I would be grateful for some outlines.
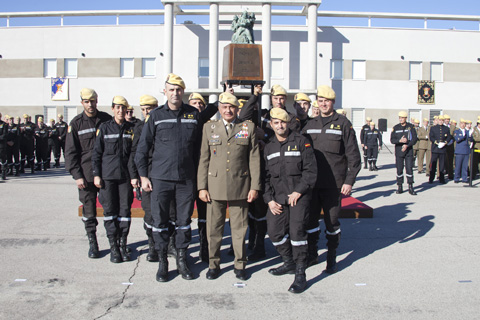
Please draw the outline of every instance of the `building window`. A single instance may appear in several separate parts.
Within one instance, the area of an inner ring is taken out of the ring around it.
[[[343,60],[331,60],[331,64],[330,77],[332,80],[342,80],[343,78]]]
[[[198,73],[199,77],[209,77],[209,59],[207,58],[199,58],[199,68]]]
[[[366,78],[366,61],[364,60],[353,60],[352,63],[352,79],[355,80],[365,80]]]
[[[64,71],[65,77],[72,78],[77,78],[78,59],[65,59],[64,62]]]
[[[57,77],[57,60],[55,59],[44,59],[44,77],[47,78],[52,78]]]
[[[145,77],[155,77],[156,75],[156,62],[155,58],[143,58],[142,61],[142,76]]]
[[[44,115],[43,113],[44,119],[44,123],[48,126],[50,126],[50,120],[53,119],[54,119],[56,124],[57,120],[56,107],[54,106],[44,106]]]
[[[77,115],[77,107],[75,106],[64,106],[64,114],[63,112],[64,118],[64,120],[68,125],[72,119]]]
[[[134,59],[132,58],[121,58],[121,65],[120,76],[123,78],[133,78],[134,76]]]
[[[365,109],[363,108],[353,108],[352,111],[352,123],[353,127],[362,127],[365,123]]]
[[[441,62],[431,62],[430,71],[430,79],[433,81],[443,81],[443,63]]]
[[[432,110],[434,109],[430,110],[429,120],[429,124],[432,125],[433,125],[434,117],[437,116],[438,116],[442,114],[442,110]]]
[[[420,127],[422,124],[422,111],[419,109],[413,109],[409,110],[409,120],[412,124],[413,123],[413,119],[418,119],[420,123]]]
[[[270,67],[271,73],[271,78],[274,79],[282,79],[284,78],[283,65],[283,58],[272,58],[271,61],[271,69]]]
[[[414,81],[422,80],[422,64],[423,63],[419,62],[412,61],[411,63],[410,61],[409,72],[409,80]]]

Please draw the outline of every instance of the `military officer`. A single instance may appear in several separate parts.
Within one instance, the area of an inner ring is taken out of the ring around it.
[[[399,123],[393,127],[390,139],[391,143],[395,145],[395,154],[397,174],[397,185],[398,187],[396,193],[399,194],[403,193],[403,188],[404,176],[403,171],[405,166],[409,193],[412,195],[417,195],[413,188],[413,146],[417,140],[416,132],[413,125],[407,122],[407,114],[404,110],[398,113],[399,119]]]
[[[466,122],[464,119],[460,119],[460,128],[455,130],[453,136],[455,140],[456,144],[455,151],[455,169],[454,182],[459,183],[461,178],[463,183],[468,183],[468,163],[470,152],[470,145],[472,138],[469,133],[469,130],[465,130]]]
[[[266,144],[264,152],[266,175],[264,199],[269,207],[267,214],[268,234],[275,247],[282,257],[284,264],[278,268],[270,269],[269,272],[274,275],[283,275],[289,273],[295,273],[295,279],[288,291],[294,293],[300,293],[304,291],[307,285],[305,271],[307,264],[307,235],[306,231],[311,201],[311,192],[316,183],[317,171],[316,159],[310,141],[299,133],[292,132],[286,127],[290,119],[286,111],[280,108],[274,108],[270,111],[271,119],[270,123],[276,135]]]
[[[367,169],[368,156],[367,155],[367,150],[365,147],[365,138],[366,134],[370,129],[370,123],[372,120],[372,118],[371,117],[367,117],[366,120],[366,124],[362,126],[361,133],[360,131],[360,136],[361,146],[363,151],[364,165],[364,169]]]
[[[370,121],[370,130],[365,133],[364,142],[365,148],[367,152],[367,157],[369,164],[369,171],[377,171],[378,169],[376,165],[379,150],[381,150],[382,142],[382,134],[379,130],[375,128],[375,123],[372,121]]]
[[[413,154],[414,160],[414,165],[417,160],[419,147],[418,131],[420,122],[418,119],[412,118],[411,120],[415,130],[417,134],[417,141],[414,145],[413,148],[414,156]]]
[[[135,117],[134,112],[134,107],[130,105],[128,105],[126,113],[125,120],[129,122],[135,124],[133,125],[137,125],[141,122],[142,122],[141,120]]]
[[[130,255],[127,249],[127,240],[131,223],[131,207],[133,200],[133,187],[138,185],[136,170],[133,164],[132,144],[134,124],[126,120],[126,112],[129,105],[126,99],[121,96],[114,96],[112,103],[113,119],[102,123],[96,133],[96,137],[91,159],[94,184],[99,190],[99,200],[104,209],[104,224],[111,249],[110,262],[117,263],[130,261]]]
[[[48,167],[48,140],[50,132],[50,128],[46,126],[44,122],[43,117],[39,117],[37,120],[37,125],[35,128],[35,148],[37,163],[37,170],[42,170],[46,171]]]
[[[320,115],[320,109],[319,109],[317,101],[316,100],[312,102],[311,117],[312,118],[314,118]]]
[[[21,138],[21,145],[20,147],[21,155],[20,172],[24,173],[25,163],[26,161],[31,170],[32,175],[35,171],[35,167],[34,164],[35,158],[34,154],[35,150],[35,137],[34,139],[35,125],[29,120],[29,116],[27,114],[23,114],[23,122],[20,126]]]
[[[429,127],[428,124],[428,119],[424,117],[423,121],[423,125],[418,127],[417,134],[418,144],[418,148],[417,163],[418,173],[420,174],[425,172],[424,167],[425,154],[426,154],[428,147],[428,131],[427,131]],[[430,165],[427,162],[426,166]]]
[[[167,250],[172,223],[175,223],[175,242],[177,250],[177,270],[183,279],[191,280],[195,277],[188,267],[186,258],[187,250],[191,240],[191,217],[196,193],[195,189],[196,171],[198,160],[202,126],[203,122],[197,109],[182,102],[182,98],[185,88],[185,84],[182,78],[172,73],[166,79],[164,92],[167,98],[167,103],[153,110],[147,118],[136,150],[135,161],[141,181],[142,190],[152,192],[151,210],[153,219],[152,232],[159,257],[159,266],[156,277],[157,282],[168,282],[168,269]],[[176,220],[171,222],[170,211],[170,204],[173,199],[175,203]],[[149,175],[148,170],[149,151],[154,148],[152,159],[152,168]]]
[[[2,119],[2,115],[0,112],[0,162],[2,170],[2,180],[6,180],[6,176],[8,167],[7,162],[7,153],[6,155],[7,149],[7,137],[9,132],[8,131],[8,123],[4,122]]]
[[[472,162],[473,166],[474,167],[470,168],[470,172],[472,176],[472,180],[476,179],[476,177],[479,171],[480,155],[480,116],[478,116],[477,122],[475,128],[474,126],[472,134],[473,144],[473,149],[474,149]]]
[[[49,134],[48,141],[47,162],[47,167],[50,168],[51,155],[53,151],[54,157],[54,167],[60,167],[59,160],[59,146],[58,133],[57,128],[55,124],[55,120],[51,118],[50,123]]]
[[[8,129],[9,133],[7,137],[7,163],[8,161],[10,175],[12,175],[15,167],[15,176],[20,176],[20,162],[19,155],[20,135],[20,131],[18,125],[14,123],[14,117],[10,115],[8,122]]]
[[[323,208],[326,229],[327,247],[328,247],[326,273],[335,273],[337,269],[336,260],[336,250],[339,244],[341,234],[340,223],[338,219],[341,208],[341,195],[350,196],[355,179],[361,168],[361,158],[354,129],[350,121],[345,117],[333,111],[336,96],[333,89],[324,85],[317,87],[317,102],[321,112],[319,116],[310,120],[303,130],[312,140],[317,163],[318,176],[312,196],[311,214],[308,223],[308,266],[318,263],[318,250],[317,246],[320,229],[319,223],[320,215]]]
[[[260,172],[260,155],[255,132],[255,126],[251,121],[237,122],[237,118],[239,103],[235,96],[227,92],[221,94],[219,98],[219,113],[223,119],[206,123],[203,130],[200,161],[198,171],[198,182],[199,198],[207,204],[207,232],[209,251],[209,269],[206,275],[207,279],[216,279],[220,273],[220,247],[224,229],[227,205],[229,209],[230,221],[235,258],[234,263],[234,272],[237,278],[243,280],[248,279],[245,270],[246,260],[244,244],[248,221],[248,204],[253,202],[261,189]]]
[[[294,108],[296,112],[296,115],[300,122],[300,128],[303,128],[306,124],[310,117],[308,115],[311,105],[311,99],[304,93],[299,93],[294,96]]]
[[[446,174],[444,170],[446,150],[445,146],[453,139],[450,133],[449,128],[444,125],[444,118],[441,114],[438,118],[438,124],[432,127],[429,134],[429,138],[431,142],[432,157],[431,160],[430,168],[429,183],[433,183],[435,177],[435,173],[437,168],[437,160],[439,164],[439,177],[440,183],[444,184],[446,183],[444,174]]]
[[[451,180],[454,179],[454,160],[455,148],[454,144],[455,140],[453,137],[453,134],[456,128],[455,126],[451,124],[451,119],[449,115],[445,114],[443,115],[444,119],[444,126],[448,127],[449,129],[450,134],[452,138],[449,143],[445,146],[445,169],[449,179]]]
[[[101,123],[105,122],[111,119],[110,115],[104,112],[97,110],[97,104],[98,98],[97,94],[93,89],[83,88],[80,92],[81,103],[84,109],[82,113],[76,116],[71,120],[66,139],[65,156],[65,168],[69,171],[76,183],[79,193],[79,199],[83,205],[83,220],[89,243],[88,258],[99,258],[99,253],[98,244],[96,236],[96,227],[98,224],[96,217],[96,202],[98,190],[94,183],[94,179],[91,162],[91,157],[97,131]]]
[[[58,121],[55,125],[58,135],[58,144],[57,153],[54,157],[59,160],[55,164],[56,167],[60,167],[60,159],[59,161],[62,151],[65,159],[65,144],[67,133],[68,128],[68,124],[64,121],[63,120],[63,116],[62,114],[58,114],[57,119],[58,117]]]

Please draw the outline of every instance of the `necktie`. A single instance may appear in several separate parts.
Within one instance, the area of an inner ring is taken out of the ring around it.
[[[232,123],[228,123],[226,126],[227,131],[227,135],[230,136],[231,133],[233,128],[233,124]]]

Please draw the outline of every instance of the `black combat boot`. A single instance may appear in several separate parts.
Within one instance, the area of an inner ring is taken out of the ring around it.
[[[194,278],[193,273],[189,270],[186,259],[187,252],[187,248],[180,248],[182,249],[177,249],[177,255],[176,259],[177,265],[177,272],[181,275],[183,279],[188,280],[193,280]]]
[[[2,165],[2,180],[6,180],[7,171],[6,169],[6,165]]]
[[[317,245],[319,237],[319,231],[315,231],[317,232],[309,233],[307,235],[308,250],[307,255],[307,268],[312,266],[318,264],[318,247]]]
[[[200,222],[198,223],[199,243],[199,259],[200,261],[208,263],[209,261],[208,243],[206,233],[206,223],[204,222]]]
[[[97,239],[95,233],[90,233],[88,234],[89,246],[88,257],[94,259],[99,258],[100,256]]]
[[[170,236],[169,239],[167,250],[167,255],[170,257],[176,258],[177,256],[177,251],[175,247],[175,234],[174,234]]]
[[[131,259],[129,252],[127,249],[127,237],[126,235],[122,235],[120,239],[119,246],[120,252],[122,259],[122,261],[127,262],[125,261],[130,261]]]
[[[18,165],[15,165],[15,176],[20,176],[20,165],[16,164]]]
[[[148,245],[148,253],[146,259],[147,261],[152,262],[157,262],[159,261],[159,257],[157,252],[155,249],[155,245],[151,229],[147,229]]]
[[[60,162],[57,158],[57,160],[55,160],[55,166],[54,164],[55,168],[60,168]]]
[[[371,161],[369,161],[369,171],[373,171],[373,166]]]
[[[373,169],[374,171],[378,171],[378,169],[376,165],[376,161],[373,161]]]
[[[396,193],[397,194],[402,194],[403,192],[403,188],[402,184],[398,184],[397,186],[398,186]]]
[[[279,267],[270,269],[268,271],[271,275],[279,276],[287,274],[294,274],[295,272],[296,265],[294,261],[292,256],[282,256],[282,258],[284,262],[284,264]]]
[[[35,172],[35,166],[33,160],[31,163],[30,161],[31,174],[34,174]]]
[[[414,191],[413,184],[409,183],[408,186],[408,190],[411,195],[416,195],[418,194]]]
[[[364,169],[367,169],[367,159],[368,158],[364,157]]]
[[[445,175],[442,171],[440,174],[439,180],[441,184],[446,184],[445,177]]]
[[[156,280],[159,282],[167,282],[168,280],[168,264],[167,253],[165,252],[160,252],[158,253],[159,259],[159,265],[158,270],[156,276]]]
[[[289,292],[299,294],[297,293],[301,293],[306,289],[307,285],[305,270],[305,265],[301,264],[297,265],[296,266],[295,273],[295,277],[294,281],[288,290]]]
[[[328,249],[327,254],[327,268],[326,266],[325,272],[330,273],[328,274],[333,274],[337,272],[336,255],[336,249]]]
[[[115,236],[109,236],[108,238],[109,240],[111,253],[110,256],[110,261],[113,263],[121,263],[122,261],[122,259],[118,244],[117,240]]]
[[[255,245],[253,249],[253,253],[246,258],[250,261],[258,261],[263,259],[266,257],[265,246],[265,239],[267,228],[266,221],[256,221],[256,226]]]
[[[20,173],[25,173],[25,161],[21,161],[20,164]]]

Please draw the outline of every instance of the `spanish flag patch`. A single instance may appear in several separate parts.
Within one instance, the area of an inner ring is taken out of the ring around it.
[[[307,143],[309,144],[305,144],[305,146],[306,148],[311,147],[311,144]]]

